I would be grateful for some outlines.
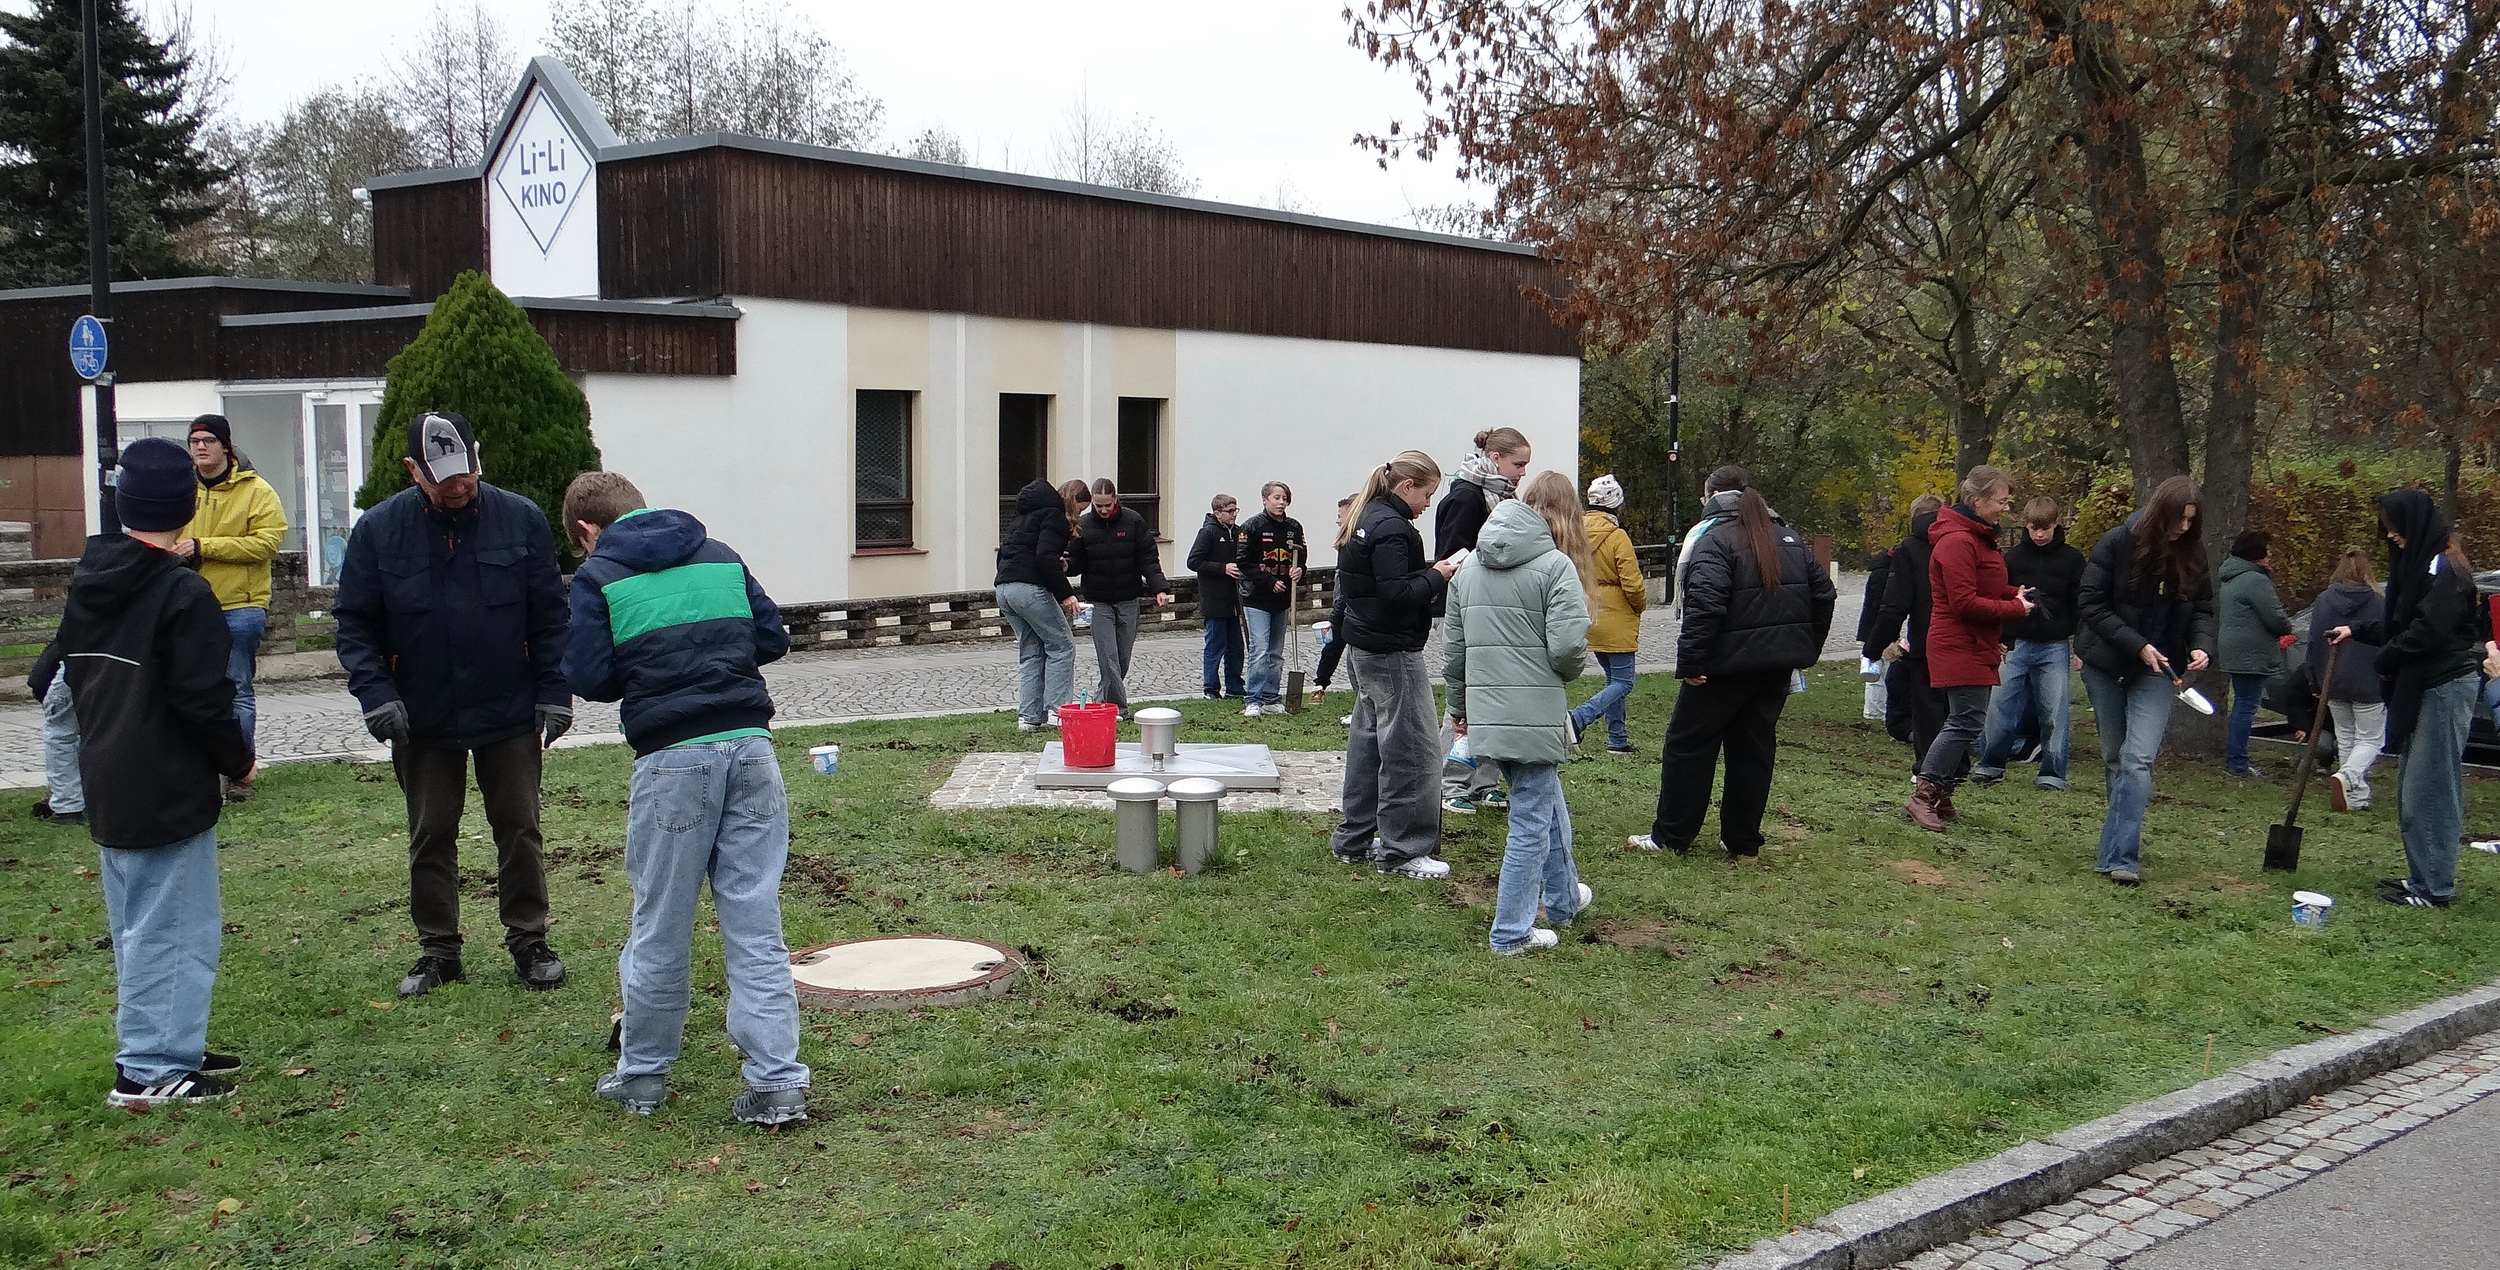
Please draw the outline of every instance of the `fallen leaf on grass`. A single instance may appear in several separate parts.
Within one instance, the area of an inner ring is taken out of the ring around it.
[[[759,1180],[749,1180],[746,1184],[746,1189],[750,1194],[759,1193],[765,1189],[765,1184]]]
[[[311,1074],[314,1069],[310,1067],[292,1067],[283,1069],[282,1075],[298,1078]]]
[[[1332,1042],[1338,1040],[1339,1028],[1337,1020],[1333,1016],[1326,1021],[1327,1038]]]
[[[1581,1025],[1586,1031],[1595,1031],[1599,1030],[1599,1026],[1589,1015],[1583,1014],[1580,1019]]]
[[[395,1003],[383,1001],[368,1001],[368,1007],[379,1010],[388,1010],[393,1009]]]
[[[47,987],[63,985],[68,981],[64,978],[29,978],[20,983],[19,987]]]
[[[872,1034],[862,1032],[850,1035],[849,1042],[855,1047],[865,1047],[871,1043],[873,1039]]]
[[[372,1232],[368,1232],[357,1235],[347,1241],[347,1246],[358,1247],[366,1245],[374,1241],[376,1234]]]
[[[1852,1175],[1853,1180],[1864,1180],[1868,1169],[1864,1167],[1853,1168]]]
[[[500,1042],[510,1043],[515,1038],[515,1032],[510,1029],[499,1030],[496,1039]]]

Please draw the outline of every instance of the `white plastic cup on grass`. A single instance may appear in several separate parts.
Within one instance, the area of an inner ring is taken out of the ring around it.
[[[2309,891],[2295,891],[2292,896],[2292,917],[2296,925],[2311,928],[2322,928],[2329,924],[2335,902],[2333,898],[2323,894]]]

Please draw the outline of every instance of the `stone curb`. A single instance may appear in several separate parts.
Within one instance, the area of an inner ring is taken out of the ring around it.
[[[1710,1270],[1878,1270],[1986,1227],[2058,1203],[2116,1174],[2218,1138],[2285,1111],[2311,1097],[2405,1066],[2500,1026],[2500,981],[2382,1019],[2348,1034],[2287,1048],[2184,1089],[1835,1211],[1822,1219],[1714,1263]]]

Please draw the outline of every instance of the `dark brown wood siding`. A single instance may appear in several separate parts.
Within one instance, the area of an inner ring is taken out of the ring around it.
[[[431,301],[444,293],[461,270],[488,268],[483,183],[475,179],[381,189],[372,191],[376,282],[407,287],[415,300]]]
[[[567,373],[634,373],[726,376],[736,371],[736,321],[732,319],[530,309],[528,315]],[[231,381],[381,377],[391,359],[417,336],[424,319],[413,316],[224,327],[219,377]]]
[[[219,378],[220,315],[371,305],[378,297],[254,288],[187,287],[178,289],[114,294],[115,319],[111,332],[113,369],[120,380],[132,382]],[[75,455],[81,453],[79,381],[67,363],[67,332],[72,321],[90,307],[85,295],[0,300],[0,358],[10,369],[0,376],[0,455]]]
[[[1535,256],[1397,237],[722,146],[607,161],[600,166],[601,292],[610,298],[744,295],[1007,317],[1576,356],[1578,336],[1554,323],[1528,291],[1560,289],[1560,274]]]

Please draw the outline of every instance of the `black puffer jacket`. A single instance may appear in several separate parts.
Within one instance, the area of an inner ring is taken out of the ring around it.
[[[1122,505],[1107,520],[1089,510],[1080,517],[1077,534],[1069,549],[1069,573],[1082,575],[1081,594],[1092,603],[1120,603],[1168,591],[1169,585],[1160,566],[1158,544],[1139,513]]]
[[[2140,655],[2148,644],[2159,647],[2177,675],[2186,675],[2191,654],[2201,650],[2211,656],[2217,646],[2218,626],[2212,572],[2202,570],[2186,595],[2173,594],[2166,581],[2140,582],[2132,576],[2134,544],[2131,526],[2124,524],[2103,534],[2088,558],[2080,591],[2076,651],[2088,667],[2122,680],[2148,671]]]
[[[1676,677],[1737,676],[1809,668],[1819,660],[1834,617],[1837,590],[1802,538],[1784,526],[1777,526],[1779,582],[1766,588],[1754,551],[1741,523],[1731,518],[1711,528],[1695,543],[1685,576],[1684,609],[1678,640]]]
[[[1875,551],[1869,560],[1868,581],[1861,608],[1856,637],[1863,646],[1874,634],[1888,585],[1894,554],[1891,548]]]
[[[1891,550],[1892,563],[1882,604],[1874,625],[1863,641],[1862,656],[1879,660],[1890,643],[1902,639],[1906,621],[1908,657],[1925,661],[1928,621],[1933,608],[1930,572],[1932,548],[1928,535],[1936,514],[1929,511],[1913,518],[1906,539]]]
[[[2011,585],[2033,587],[2035,607],[2031,614],[2003,628],[2006,641],[2052,642],[2071,639],[2077,629],[2081,582],[2086,560],[2081,552],[2067,544],[2063,527],[2056,528],[2048,547],[2035,546],[2027,526],[2017,526],[2015,543],[2003,552]]]
[[[1062,563],[1069,539],[1062,497],[1047,481],[1036,479],[1018,491],[1015,519],[1000,542],[994,585],[1021,583],[1043,587],[1058,599],[1064,600],[1075,594]]]
[[[1359,650],[1378,653],[1423,651],[1430,637],[1433,610],[1446,596],[1448,581],[1430,562],[1406,504],[1393,494],[1383,494],[1360,510],[1354,533],[1338,552],[1337,583],[1346,614],[1338,636]]]
[[[1201,618],[1228,619],[1238,616],[1240,608],[1239,583],[1225,572],[1225,566],[1234,562],[1236,554],[1235,527],[1226,525],[1210,513],[1206,517],[1186,558],[1186,566],[1197,576],[1197,604]]]
[[[437,512],[416,487],[402,490],[364,514],[351,532],[334,604],[336,650],[361,709],[370,711],[393,700],[405,701],[415,742],[477,749],[536,732],[536,705],[570,705],[573,699],[561,668],[569,606],[546,515],[529,499],[481,482],[474,502],[458,513]]]
[[[234,715],[235,688],[224,672],[231,639],[210,585],[168,552],[119,533],[88,538],[71,582],[55,646],[73,694],[80,731],[79,767],[85,784],[91,837],[102,847],[145,849],[180,843],[216,826],[222,806],[218,776],[239,777],[249,772],[254,754]]]

